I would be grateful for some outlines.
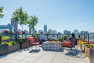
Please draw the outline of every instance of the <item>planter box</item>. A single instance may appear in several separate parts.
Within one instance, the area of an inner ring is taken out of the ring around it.
[[[78,47],[80,47],[80,42],[78,40],[77,43]]]
[[[16,51],[20,49],[20,44],[16,44],[18,45],[9,46],[9,52],[11,52]]]
[[[82,44],[79,42],[77,42],[78,47],[82,50]]]
[[[29,42],[25,42],[21,44],[20,43],[20,47],[21,49],[26,48],[30,46]]]
[[[8,53],[8,44],[2,44],[4,45],[0,45],[0,55],[3,55]]]
[[[85,53],[86,57],[90,58],[90,48],[85,47]]]
[[[3,55],[11,52],[16,51],[20,49],[20,44],[15,45],[11,46],[8,46],[8,44],[2,44],[4,45],[0,45],[0,55]]]
[[[82,45],[82,52],[85,53],[85,47],[86,46]]]
[[[90,48],[90,63],[94,63],[94,48]]]

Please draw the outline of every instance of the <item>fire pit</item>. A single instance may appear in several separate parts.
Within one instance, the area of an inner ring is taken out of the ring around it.
[[[57,51],[61,49],[61,43],[56,41],[46,41],[48,42],[44,42],[42,45],[43,50],[53,51]]]

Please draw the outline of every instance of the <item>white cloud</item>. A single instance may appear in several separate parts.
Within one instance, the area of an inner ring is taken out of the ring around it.
[[[80,23],[77,25],[82,26],[84,26],[88,24],[86,23]]]

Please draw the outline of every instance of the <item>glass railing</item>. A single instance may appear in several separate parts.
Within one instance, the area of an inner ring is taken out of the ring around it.
[[[2,34],[2,37],[7,36],[11,37],[9,38],[13,40],[18,39],[24,38],[32,36],[36,38],[37,38],[41,35],[39,34]],[[64,34],[43,34],[45,38],[45,39],[50,40],[48,39],[53,39],[54,40],[59,39],[59,40],[63,38],[61,37],[66,35]],[[94,42],[94,34],[92,33],[90,34],[80,34],[80,38],[84,39],[90,42]],[[67,35],[66,34],[67,38],[71,37],[71,35]],[[78,34],[75,34],[76,37],[78,37]]]

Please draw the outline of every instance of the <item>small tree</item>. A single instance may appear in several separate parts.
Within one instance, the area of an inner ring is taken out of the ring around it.
[[[4,15],[2,14],[3,10],[3,7],[0,7],[0,17],[1,19]]]
[[[33,31],[33,35],[34,33],[35,27],[38,22],[38,18],[34,15],[35,16],[31,16],[31,17],[27,22]]]
[[[19,23],[21,25],[22,29],[23,32],[23,25],[26,24],[27,19],[29,18],[27,12],[23,12],[22,7],[19,8],[21,9],[17,9],[14,13],[13,11],[13,16],[12,16],[14,20],[15,18],[15,22]]]

